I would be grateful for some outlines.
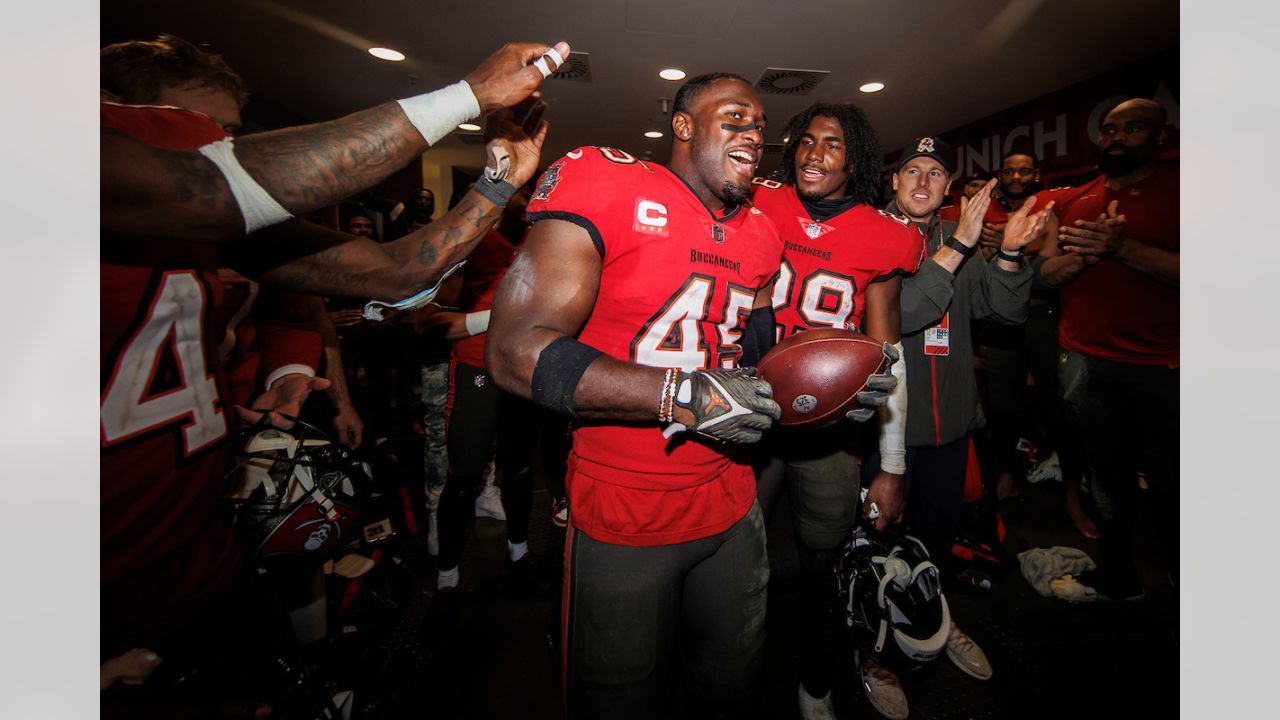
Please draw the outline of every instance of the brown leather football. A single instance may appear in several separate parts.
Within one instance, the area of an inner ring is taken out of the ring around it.
[[[757,374],[771,385],[774,399],[781,407],[781,417],[777,425],[790,428],[819,428],[834,423],[857,405],[856,394],[864,389],[869,376],[879,371],[885,361],[881,343],[859,332],[834,329],[816,329],[800,332],[785,339],[772,348],[758,363]]]

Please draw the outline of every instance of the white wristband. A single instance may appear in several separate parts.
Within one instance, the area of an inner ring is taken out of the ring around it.
[[[246,234],[294,217],[283,207],[245,171],[234,154],[234,146],[232,138],[225,139],[200,147],[198,151],[215,165],[226,179],[244,220]]]
[[[892,375],[898,379],[898,384],[889,394],[887,403],[879,409],[880,432],[879,441],[881,471],[902,475],[906,473],[905,460],[905,435],[908,397],[907,384],[906,355],[901,342],[893,344],[898,353],[899,360],[895,362],[891,370]]]
[[[267,376],[264,382],[264,391],[269,390],[275,382],[288,375],[295,374],[304,375],[308,377],[316,377],[315,370],[309,366],[302,364],[290,364],[278,368]]]
[[[433,145],[463,122],[479,116],[482,111],[471,88],[464,80],[432,92],[397,101],[405,114],[429,145]]]
[[[486,332],[489,324],[490,314],[491,310],[484,310],[466,314],[464,320],[465,328],[470,336],[474,336]]]

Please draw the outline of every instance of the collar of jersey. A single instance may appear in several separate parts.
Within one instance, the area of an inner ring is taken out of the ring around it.
[[[713,221],[720,223],[726,223],[733,219],[740,211],[743,205],[736,205],[730,210],[726,205],[726,213],[722,216],[717,216],[713,210],[706,206],[693,188],[681,176],[662,165],[656,165],[660,168],[665,171],[667,175],[676,179],[686,188],[695,201],[702,205],[711,217]]]

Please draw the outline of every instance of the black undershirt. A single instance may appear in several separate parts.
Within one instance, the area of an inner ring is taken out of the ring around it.
[[[808,199],[796,193],[798,198],[813,221],[823,222],[859,204],[855,196],[850,195],[835,199]]]

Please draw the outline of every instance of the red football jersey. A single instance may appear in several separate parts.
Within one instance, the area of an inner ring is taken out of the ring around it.
[[[582,147],[554,163],[542,177],[527,210],[531,222],[552,219],[571,221],[587,230],[603,260],[598,299],[578,339],[619,360],[661,368],[693,369],[736,366],[742,348],[737,344],[757,291],[776,274],[783,249],[775,225],[755,209],[743,205],[718,217],[700,202],[683,180],[665,168],[611,148]],[[723,531],[745,515],[755,500],[755,480],[745,452],[714,447],[684,433],[665,440],[656,421],[658,396],[655,392],[655,423],[630,425],[583,422],[575,429],[568,485],[574,526],[597,540],[630,545],[676,544]]]
[[[1105,259],[1083,270],[1076,279],[1058,290],[1062,312],[1059,328],[1059,344],[1068,350],[1133,364],[1177,366],[1179,362],[1179,290],[1128,267],[1113,259]],[[1104,175],[1078,188],[1056,194],[1055,210],[1063,227],[1080,220],[1095,221],[1113,200],[1118,201],[1117,212],[1126,217],[1125,236],[1165,251],[1178,252],[1180,245],[1179,206],[1179,168],[1162,165],[1154,175],[1118,191],[1106,188]]]
[[[911,221],[864,204],[858,204],[823,222],[814,221],[801,203],[793,187],[756,177],[753,190],[753,204],[772,219],[785,241],[785,251],[772,299],[780,339],[801,330],[825,327],[842,329],[850,325],[862,329],[865,313],[866,288],[873,283],[913,273],[918,269],[924,252],[924,239]]]
[[[219,348],[226,338],[226,321],[237,314],[226,306],[214,245],[196,243],[123,241],[102,238],[100,323],[101,351],[100,481],[101,485],[101,651],[106,657],[156,642],[188,620],[229,583],[239,567],[240,556],[218,504],[223,492],[229,413],[219,365]],[[175,108],[125,106],[102,102],[100,122],[156,146],[192,149],[226,137],[226,133],[205,115]]]
[[[491,229],[481,240],[467,259],[467,264],[462,268],[463,278],[456,306],[463,312],[476,312],[490,309],[499,284],[518,253],[518,247],[496,229]],[[481,368],[485,367],[484,355],[487,332],[453,341],[453,356],[455,361]]]

